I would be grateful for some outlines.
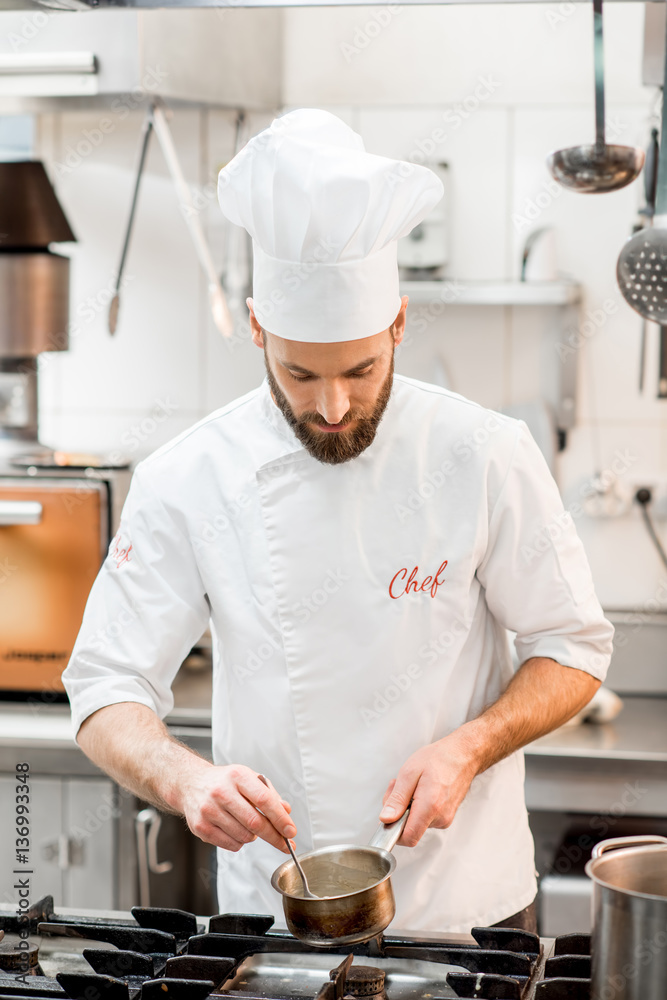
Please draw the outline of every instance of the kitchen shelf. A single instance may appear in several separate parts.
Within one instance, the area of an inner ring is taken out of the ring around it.
[[[465,281],[452,278],[437,280],[407,280],[400,282],[400,293],[409,296],[411,306],[418,306],[417,317],[423,312],[438,316],[450,306],[486,306],[505,307],[520,306],[547,307],[554,310],[543,323],[540,371],[540,396],[550,409],[556,430],[559,450],[566,448],[567,432],[574,426],[577,368],[576,336],[580,322],[579,313],[583,299],[583,286],[574,280],[536,281]]]
[[[510,306],[514,305],[535,306],[565,306],[580,303],[582,296],[582,286],[576,282],[567,280],[538,282],[534,281],[460,281],[452,278],[430,281],[401,281],[400,293],[408,295],[412,304],[438,302],[456,306]]]

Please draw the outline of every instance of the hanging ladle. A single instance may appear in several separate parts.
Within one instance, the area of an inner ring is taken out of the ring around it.
[[[644,152],[641,148],[618,145],[605,144],[605,114],[602,0],[594,0],[594,45],[596,137],[594,145],[580,145],[553,152],[547,157],[547,166],[555,180],[566,188],[583,193],[600,193],[618,190],[635,180],[642,168],[644,161]]]

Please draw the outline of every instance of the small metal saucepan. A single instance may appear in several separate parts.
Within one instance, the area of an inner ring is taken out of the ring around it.
[[[271,881],[274,888],[282,895],[284,912],[289,930],[296,937],[308,944],[317,947],[354,944],[366,941],[378,935],[388,926],[395,914],[395,901],[390,880],[397,861],[390,852],[399,840],[409,816],[409,808],[401,818],[392,824],[380,826],[367,846],[339,845],[316,850],[299,857],[311,890],[319,898],[304,898],[301,879],[293,861],[287,860],[273,873]]]

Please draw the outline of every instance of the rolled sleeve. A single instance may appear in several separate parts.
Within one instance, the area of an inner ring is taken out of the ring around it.
[[[543,456],[523,422],[519,422],[513,455],[490,515],[488,544],[485,556],[477,570],[477,577],[485,588],[487,603],[495,618],[506,628],[516,633],[515,644],[520,664],[530,657],[547,657],[590,674],[602,681],[606,675],[612,651],[613,627],[605,617],[595,594],[591,571],[571,515],[564,507],[558,490]]]
[[[121,517],[119,529],[89,595],[80,630],[68,665],[62,677],[71,705],[75,733],[87,717],[102,707],[128,701],[146,705],[163,718],[173,707],[171,684],[186,655],[205,630],[209,617],[209,605],[189,540],[152,489],[140,464],[135,471]]]

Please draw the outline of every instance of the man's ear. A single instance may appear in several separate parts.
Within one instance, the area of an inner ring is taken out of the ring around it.
[[[406,312],[409,299],[405,294],[401,299],[401,307],[392,326],[395,346],[398,346],[402,341],[405,333],[406,317]]]
[[[246,300],[246,304],[248,308],[251,328],[251,332],[253,343],[260,348],[264,349],[264,338],[263,331],[255,316],[253,299],[249,297]]]

